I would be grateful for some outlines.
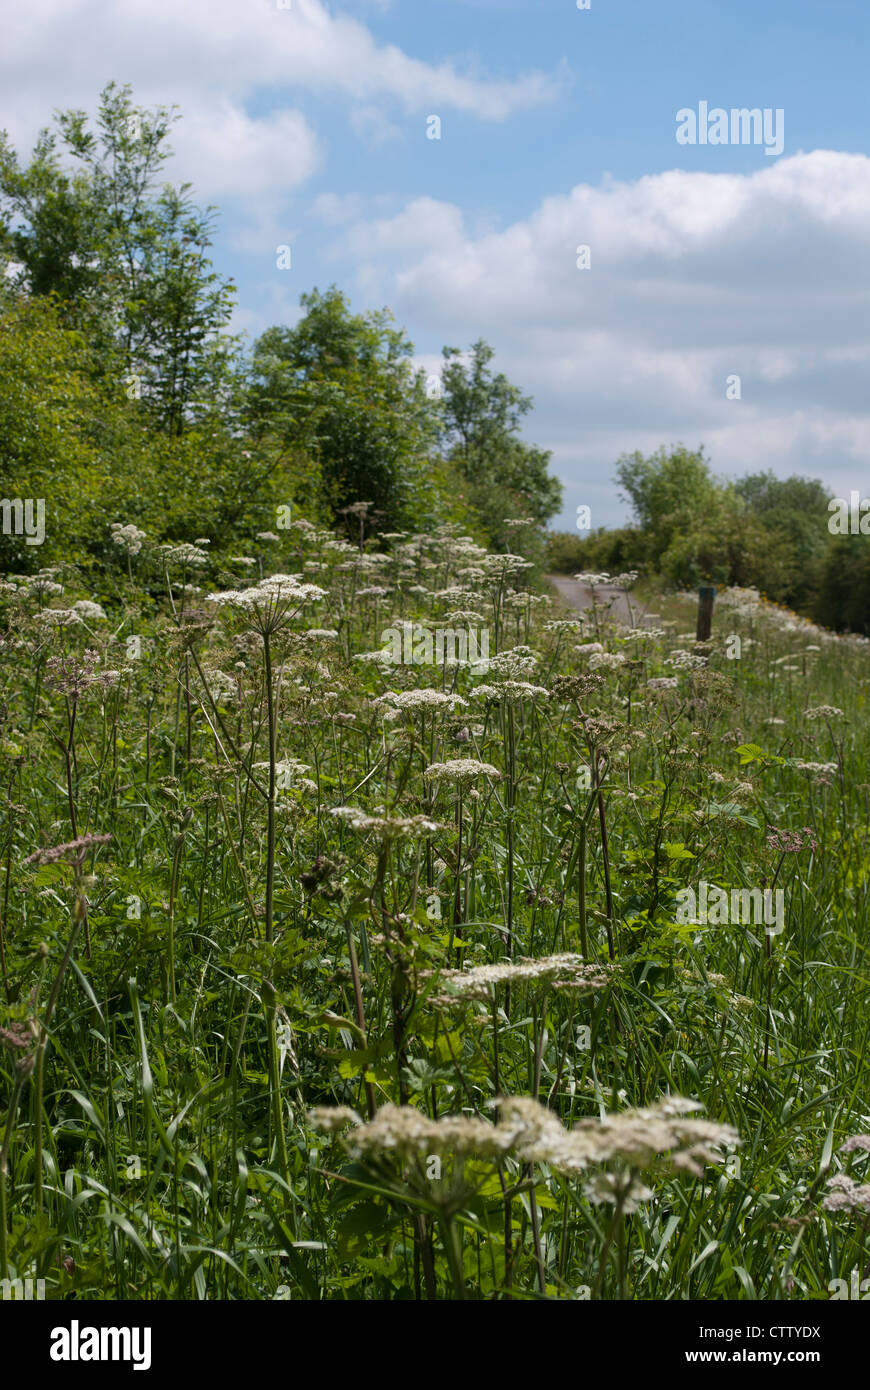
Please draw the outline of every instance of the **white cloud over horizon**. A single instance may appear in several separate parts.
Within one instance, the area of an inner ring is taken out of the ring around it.
[[[843,490],[862,484],[870,454],[870,413],[865,392],[870,353],[870,296],[865,271],[870,244],[870,158],[817,150],[796,155],[745,175],[669,171],[628,182],[577,185],[567,194],[546,198],[530,218],[475,236],[458,206],[428,198],[412,199],[392,217],[359,218],[341,233],[366,297],[387,301],[401,321],[413,321],[463,347],[482,334],[497,348],[496,366],[536,397],[530,436],[554,452],[554,467],[566,483],[566,506],[595,501],[607,522],[620,512],[608,471],[620,453],[676,442],[705,443],[717,473],[736,475],[769,467],[778,473],[818,471]],[[742,400],[726,400],[726,377],[741,376]],[[590,246],[591,269],[576,268],[579,245]]]

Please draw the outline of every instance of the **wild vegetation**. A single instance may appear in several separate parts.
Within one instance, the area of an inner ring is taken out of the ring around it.
[[[676,588],[694,588],[701,584],[755,588],[768,599],[783,604],[833,630],[870,634],[870,555],[865,542],[870,529],[870,501],[859,497],[835,499],[821,481],[796,476],[781,480],[768,471],[732,480],[716,477],[702,447],[693,451],[680,444],[645,457],[639,452],[620,458],[614,472],[619,496],[632,507],[632,525],[613,529],[597,526],[585,532],[553,532],[547,539],[547,564],[555,573],[643,568]]]
[[[726,596],[711,644],[693,644],[691,606],[670,599],[648,620],[618,625],[603,602],[570,616],[526,585],[528,561],[484,550],[454,529],[352,544],[299,519],[275,541],[262,579],[255,555],[215,562],[206,543],[160,547],[130,524],[113,532],[115,602],[100,606],[73,567],[3,584],[2,1155],[0,1277],[45,1277],[50,1297],[383,1299],[828,1297],[829,1282],[863,1270],[867,1216],[868,767],[864,723],[870,674],[866,641],[831,636],[742,591]],[[700,881],[723,888],[784,891],[784,930],[753,921],[691,923],[679,909],[681,890]],[[429,633],[452,631],[455,651],[439,664],[394,663],[384,630],[404,623],[419,654]],[[454,636],[470,627],[491,633],[489,660],[463,663]]]
[[[868,640],[827,630],[849,623],[860,589],[816,529],[814,485],[755,477],[729,490],[683,448],[617,465],[639,524],[616,534],[550,542],[550,563],[587,571],[591,607],[565,611],[542,581],[547,523],[561,503],[546,455],[521,435],[532,401],[495,369],[488,343],[444,350],[438,391],[413,366],[411,343],[386,312],[356,314],[338,289],[304,295],[298,322],[267,329],[250,349],[228,332],[234,290],[208,260],[215,214],[158,179],[174,114],[136,109],[128,88],[108,87],[94,134],[81,112],[63,113],[26,163],[0,142],[0,432],[3,448],[0,608],[0,1287],[35,1278],[51,1299],[552,1300],[820,1299],[864,1279],[870,1206],[868,1084]],[[695,642],[693,600],[672,590],[706,577],[721,585],[712,640]],[[809,609],[826,592],[839,617],[821,628],[763,597],[759,590]],[[44,536],[27,529],[24,501],[45,503]]]

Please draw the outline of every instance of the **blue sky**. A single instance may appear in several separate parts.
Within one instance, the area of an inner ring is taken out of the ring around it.
[[[834,496],[867,486],[870,443],[870,171],[866,85],[870,6],[854,3],[593,0],[587,12],[564,0],[298,0],[279,10],[277,0],[36,0],[10,20],[0,60],[0,122],[25,149],[55,107],[92,106],[108,79],[131,82],[141,103],[176,102],[182,110],[169,177],[191,179],[199,195],[222,208],[214,259],[239,285],[236,327],[254,335],[270,324],[295,321],[300,293],[335,281],[359,308],[390,306],[413,340],[420,362],[434,374],[443,343],[465,346],[481,335],[495,346],[498,365],[537,401],[526,435],[553,452],[552,468],[565,482],[565,526],[581,502],[591,506],[594,524],[616,524],[626,515],[612,481],[613,463],[622,451],[703,441],[717,471],[733,476],[763,468],[822,477]],[[784,149],[773,158],[759,145],[679,145],[675,113],[705,101],[712,107],[783,109]],[[292,246],[292,269],[276,268],[277,245]],[[441,140],[425,138],[430,115],[441,118]],[[576,247],[590,246],[591,268],[577,269]],[[740,376],[740,399],[727,399],[725,382]]]

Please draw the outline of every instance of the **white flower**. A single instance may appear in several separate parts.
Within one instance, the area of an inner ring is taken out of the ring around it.
[[[507,680],[497,685],[482,684],[471,692],[473,698],[479,698],[496,701],[503,699],[509,703],[517,703],[527,699],[534,699],[540,696],[548,696],[548,689],[522,681]]]
[[[350,829],[364,833],[373,832],[386,840],[398,838],[420,838],[450,828],[422,815],[401,818],[373,815],[354,807],[339,807],[331,809],[330,814],[344,821]]]
[[[49,627],[62,627],[80,624],[82,620],[78,612],[73,609],[42,609],[36,616],[37,621]]]
[[[89,620],[93,621],[102,620],[106,620],[107,616],[101,605],[90,600],[80,600],[73,604],[73,610],[78,613],[83,620]]]
[[[615,669],[624,664],[626,659],[623,655],[616,653],[599,652],[591,655],[589,661],[589,669],[593,670],[601,668],[610,669]]]
[[[131,555],[137,554],[141,551],[146,532],[131,524],[123,525],[114,522],[111,526],[113,543],[123,548]]]
[[[441,970],[438,975],[438,984],[447,985],[447,992],[433,1001],[442,1005],[469,1000],[488,1001],[491,996],[491,987],[499,984],[536,983],[546,986],[561,985],[584,989],[601,989],[611,982],[610,976],[616,968],[608,964],[587,964],[579,954],[563,953],[547,957],[524,959],[518,962],[502,962],[477,966],[464,970]]]
[[[499,781],[503,775],[495,767],[490,764],[472,759],[454,759],[441,763],[435,763],[426,768],[423,775],[425,779],[437,782],[446,781],[466,785],[483,776]]]
[[[399,692],[388,692],[371,700],[372,705],[376,707],[386,706],[391,709],[400,710],[434,709],[441,708],[452,710],[458,707],[467,707],[467,701],[459,695],[446,693],[429,688]]]

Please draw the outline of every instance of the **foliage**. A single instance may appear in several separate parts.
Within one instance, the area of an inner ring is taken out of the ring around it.
[[[197,403],[214,392],[235,341],[222,335],[235,301],[232,282],[220,280],[207,255],[214,227],[214,210],[198,211],[189,195],[189,185],[155,191],[155,180],[170,152],[166,143],[175,115],[166,107],[150,112],[133,104],[129,87],[109,83],[100,97],[96,135],[88,129],[85,111],[58,112],[56,123],[64,153],[58,151],[58,135],[43,129],[29,164],[23,167],[4,132],[0,137],[0,244],[17,269],[17,283],[33,295],[55,295],[71,325],[85,332],[100,371],[120,377],[147,405],[155,422],[169,434],[180,435]]]
[[[521,420],[532,408],[531,398],[523,395],[502,373],[493,374],[490,367],[495,351],[481,339],[472,344],[466,363],[459,348],[444,347],[441,380],[443,415],[443,440],[448,457],[455,463],[465,481],[471,503],[482,520],[484,532],[499,549],[511,549],[511,529],[504,526],[504,520],[528,518],[537,526],[544,525],[560,508],[562,491],[560,482],[548,474],[550,452],[525,443],[520,436]]]
[[[363,547],[297,520],[272,543],[272,580],[204,543],[160,549],[128,528],[114,539],[113,596],[100,611],[87,577],[75,568],[0,587],[0,1278],[44,1277],[50,1299],[813,1299],[864,1266],[863,1218],[842,1184],[864,1182],[866,1118],[868,1013],[867,643],[826,633],[743,590],[719,596],[713,644],[699,651],[680,631],[693,623],[693,603],[663,598],[654,625],[616,623],[608,598],[584,614],[554,610],[517,559],[485,553],[452,528]],[[382,652],[384,627],[404,617],[430,630],[458,627],[461,610],[490,634],[489,664],[389,664]],[[679,914],[680,893],[701,881],[733,889],[772,884],[786,895],[784,931],[772,936],[757,921],[693,924]],[[676,1095],[706,1106],[699,1128]]]
[[[305,312],[294,328],[270,327],[254,346],[249,404],[250,426],[255,437],[274,436],[286,445],[303,449],[317,459],[327,499],[335,512],[364,497],[385,529],[424,521],[436,511],[431,454],[436,434],[436,411],[426,394],[423,374],[410,366],[412,347],[403,331],[394,327],[389,311],[351,315],[345,296],[333,286],[324,295],[315,290],[300,299]]]

